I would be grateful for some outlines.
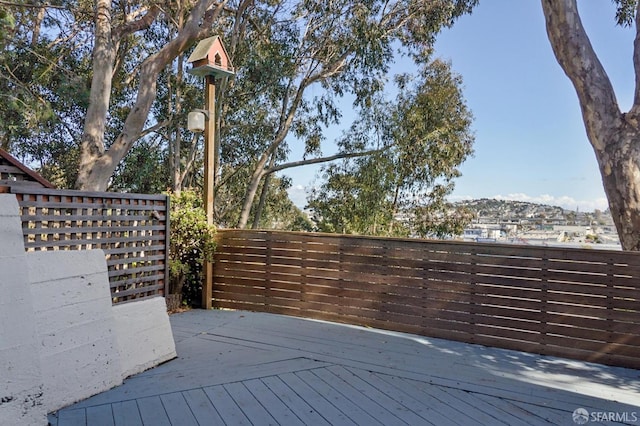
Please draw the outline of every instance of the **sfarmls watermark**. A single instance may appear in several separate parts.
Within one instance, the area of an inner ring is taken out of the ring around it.
[[[635,423],[639,421],[639,417],[637,412],[618,412],[594,411],[590,412],[583,408],[578,408],[572,413],[573,420],[576,424],[583,425],[589,422],[614,422]]]

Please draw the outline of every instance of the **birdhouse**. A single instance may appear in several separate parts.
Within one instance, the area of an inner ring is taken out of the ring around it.
[[[229,77],[235,75],[230,59],[222,42],[221,36],[214,36],[200,41],[186,62],[193,64],[191,69],[187,71],[192,74],[203,77],[209,75],[213,75],[217,77]]]

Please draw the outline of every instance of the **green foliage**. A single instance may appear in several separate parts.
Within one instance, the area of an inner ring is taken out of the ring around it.
[[[70,28],[71,13],[62,9],[44,11],[37,8],[24,8],[14,6],[6,8],[6,16],[12,19],[13,30],[4,33],[3,47],[0,56],[0,145],[42,172],[44,176],[60,187],[69,187],[74,180],[78,165],[78,142],[88,101],[89,48],[64,39]]]
[[[634,22],[635,18],[638,0],[613,0],[617,7],[616,10],[616,21],[618,25],[625,26],[630,26]]]
[[[149,194],[160,193],[167,190],[170,186],[169,177],[167,166],[166,152],[158,147],[156,143],[143,139],[137,143],[117,169],[111,184],[110,189],[116,191]]]
[[[314,231],[313,224],[307,216],[297,207],[293,203],[289,198],[287,190],[291,185],[289,179],[272,176],[271,179],[266,180],[262,183],[268,185],[267,194],[267,200],[263,209],[260,215],[260,220],[255,228],[268,229],[274,229],[294,231]],[[254,209],[258,206],[254,205]]]
[[[218,115],[215,128],[221,133],[221,175],[217,192],[216,223],[236,226],[251,177],[263,155],[274,159],[275,166],[289,161],[292,143],[303,145],[305,158],[321,155],[326,128],[341,122],[345,95],[350,95],[358,106],[373,105],[388,78],[388,67],[397,49],[417,60],[430,49],[437,32],[473,7],[478,0],[446,0],[435,2],[420,0],[348,0],[340,2],[321,0],[258,0],[250,2],[230,0],[212,28],[224,38],[237,74],[235,79],[217,84]],[[95,7],[93,0],[60,0],[47,7],[19,7],[23,0],[16,0],[0,12],[0,96],[0,145],[41,170],[44,175],[62,187],[71,187],[76,180],[81,139],[92,85],[92,50],[95,45]],[[202,152],[200,141],[184,129],[187,111],[203,106],[201,79],[185,73],[184,55],[164,68],[156,82],[140,82],[143,61],[177,39],[194,2],[135,2],[127,0],[113,3],[112,24],[117,33],[145,14],[143,8],[153,4],[162,10],[150,27],[118,39],[104,131],[106,152],[120,135],[126,121],[146,120],[138,141],[126,146],[129,153],[110,180],[110,190],[157,192],[179,180],[183,186],[201,186]],[[264,209],[252,209],[260,214],[259,227],[310,228],[305,216],[286,198],[285,178],[269,183]],[[158,95],[148,117],[135,117],[134,99],[149,90],[157,82]]]
[[[0,47],[4,46],[4,41],[6,37],[7,33],[13,30],[15,23],[14,17],[8,10],[4,8],[0,8]]]
[[[269,180],[265,180],[259,189],[261,193],[264,182],[268,182],[267,196],[265,205],[261,212],[257,228],[266,229],[276,229],[296,231],[314,231],[314,226],[307,216],[289,199],[287,190],[290,186],[290,182],[287,178],[273,177]],[[216,191],[215,215],[217,224],[223,227],[230,228],[237,223],[248,174],[250,169],[246,167],[224,167],[221,179],[224,183]],[[253,205],[252,216],[257,208],[258,202]]]
[[[203,266],[205,261],[212,261],[215,248],[215,227],[207,225],[205,212],[202,206],[202,196],[196,190],[185,190],[177,194],[171,194],[170,231],[170,293],[182,294],[184,303],[191,305],[196,305],[200,303],[203,277]]]
[[[470,129],[472,118],[462,96],[460,77],[451,72],[449,64],[441,61],[433,61],[424,67],[418,79],[408,75],[400,76],[397,81],[400,92],[394,104],[379,100],[370,107],[362,110],[360,122],[353,126],[340,143],[344,149],[378,148],[376,155],[348,160],[324,168],[324,182],[310,197],[309,208],[313,211],[320,230],[330,232],[399,236],[441,236],[459,232],[471,218],[469,214],[453,207],[445,198],[453,191],[453,180],[460,175],[458,167],[472,152],[473,136]]]

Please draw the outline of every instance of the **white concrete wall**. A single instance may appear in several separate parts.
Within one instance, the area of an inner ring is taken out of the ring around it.
[[[123,378],[136,374],[176,357],[175,345],[167,312],[165,298],[157,297],[136,302],[120,304],[113,307],[119,346]]]
[[[18,205],[14,195],[0,194],[0,425],[47,425],[46,414],[117,385],[126,377],[152,367],[175,357],[176,353],[164,298],[154,298],[141,301],[112,306],[105,255],[102,250],[74,251],[25,252]]]
[[[103,250],[85,250],[81,251],[63,251],[31,252],[27,254],[34,308],[36,316],[36,328],[41,345],[40,351],[45,389],[44,395],[46,407],[51,410],[63,407],[116,386],[122,383],[122,372],[116,333],[116,325],[113,313],[105,257]]]
[[[36,341],[35,316],[30,293],[26,257],[24,249],[18,203],[13,195],[0,194],[0,425],[46,425],[46,408],[43,402],[43,382],[39,354],[39,346]]]

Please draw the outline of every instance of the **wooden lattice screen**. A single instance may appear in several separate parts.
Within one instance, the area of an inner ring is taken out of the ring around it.
[[[113,303],[118,303],[166,294],[168,284],[169,210],[169,198],[165,195],[151,195],[73,191],[38,188],[12,188],[10,192],[15,193],[20,204],[25,247],[27,251],[56,250],[102,249],[106,256]]]

